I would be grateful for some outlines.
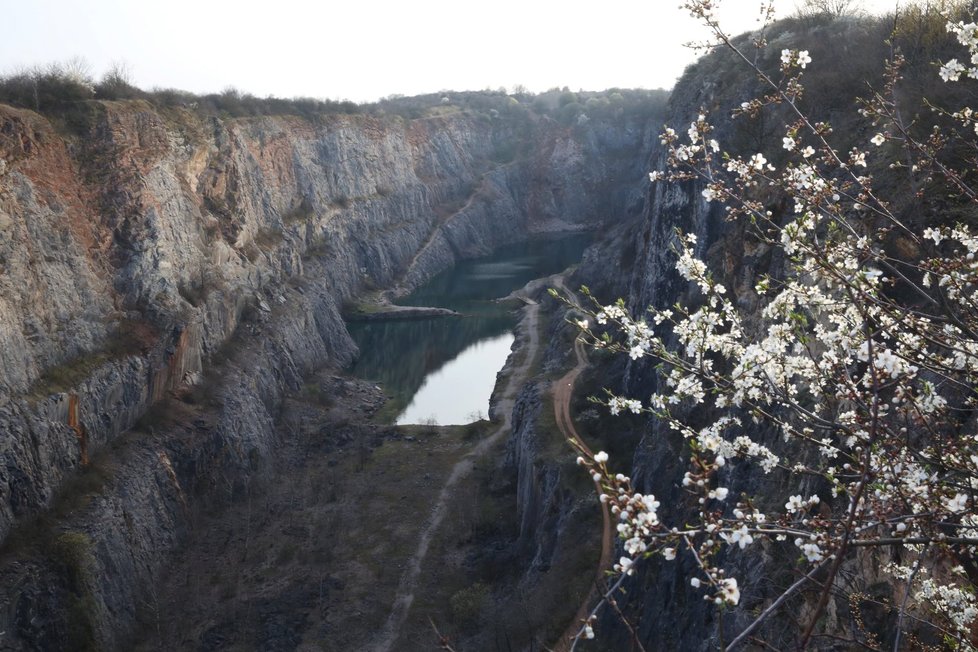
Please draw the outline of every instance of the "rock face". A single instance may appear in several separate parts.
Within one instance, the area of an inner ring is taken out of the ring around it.
[[[588,252],[569,286],[588,285],[599,300],[609,303],[622,296],[635,316],[650,305],[666,309],[677,302],[693,306],[698,299],[675,271],[675,229],[697,236],[697,252],[751,323],[763,301],[753,289],[761,277],[784,278],[783,253],[752,238],[743,224],[729,221],[722,206],[705,202],[702,183],[688,182],[659,183],[649,189],[640,218],[616,225]],[[719,613],[689,581],[698,575],[696,565],[687,555],[668,562],[657,555],[641,562],[616,602],[646,650],[716,650],[732,640],[806,570],[792,544],[763,543],[719,553],[717,563],[739,581],[740,603]],[[781,48],[809,49],[815,64],[805,71],[803,108],[814,121],[827,120],[833,125],[830,141],[841,152],[867,147],[876,128],[853,117],[868,83],[880,87],[889,27],[870,20],[832,20],[827,17],[817,22],[783,21],[765,32],[769,45],[759,64],[776,76]],[[766,107],[762,119],[730,118],[731,110],[764,93],[752,74],[725,52],[716,52],[691,66],[672,92],[666,121],[685,141],[686,127],[706,110],[723,151],[746,158],[760,151],[773,160],[785,156],[781,139],[795,118],[781,107]],[[543,453],[534,419],[539,413],[539,390],[531,385],[521,398],[509,454],[520,510],[520,560],[531,583],[533,568],[553,559],[553,552],[575,539],[566,524],[575,506],[558,487],[559,461]],[[681,487],[689,451],[683,439],[661,422],[629,423],[627,418],[605,428],[602,443],[633,481],[638,492],[655,495],[663,523],[695,522],[699,507]],[[898,615],[890,607],[902,591],[882,569],[893,551],[854,554],[843,563],[838,588],[818,623],[817,649],[844,649],[855,631],[875,633],[880,648],[893,649]],[[775,471],[767,475],[750,464],[730,463],[719,476],[718,485],[728,488],[732,496],[749,495],[763,511],[782,511],[785,497],[793,494],[820,495],[825,509],[842,509],[825,484],[806,476]],[[800,635],[813,617],[819,590],[796,594],[758,629],[755,635],[773,649],[797,649]],[[656,390],[659,375],[653,363],[595,356],[594,374],[617,393],[645,399]],[[929,220],[952,220],[947,203],[912,203],[905,178],[881,165],[869,171],[900,219],[918,225]],[[629,628],[607,607],[595,626],[597,641],[578,644],[584,650],[637,650]],[[899,87],[904,108],[925,95],[937,105],[957,104],[914,63],[910,63]],[[758,191],[775,222],[793,217],[793,202]],[[751,437],[776,451],[786,445],[779,433],[759,425]],[[657,142],[650,149],[649,170],[666,170],[666,153]],[[713,422],[700,406],[697,413],[676,413],[695,429]],[[549,351],[547,361],[559,360]]]
[[[677,184],[659,183],[650,189],[642,218],[622,227],[587,256],[578,273],[579,282],[589,284],[604,302],[622,295],[635,315],[651,305],[661,308],[697,301],[675,270],[675,256],[671,251],[677,228],[697,236],[697,255],[705,260],[745,315],[757,314],[761,300],[753,289],[762,276],[782,277],[785,264],[779,252],[761,245],[747,234],[744,225],[726,220],[721,205],[707,203],[702,196],[703,185],[690,181]],[[797,579],[797,555],[789,549],[766,544],[720,554],[717,562],[740,581],[741,603],[720,615],[689,582],[698,572],[690,558],[665,563],[658,555],[641,564],[635,576],[626,581],[619,605],[646,649],[715,650],[741,632],[786,587]],[[813,28],[786,21],[765,34],[771,42],[761,65],[775,71],[774,55],[783,48],[809,48],[814,60],[831,62],[805,72],[805,108],[815,120],[833,120],[833,143],[841,152],[869,141],[864,127],[838,117],[855,113],[856,83],[880,83],[884,36],[875,22],[826,21]],[[769,108],[763,120],[729,119],[730,111],[761,92],[754,77],[721,51],[691,66],[671,94],[668,124],[681,133],[707,106],[723,151],[746,157],[757,151],[778,157],[785,128],[792,118]],[[698,508],[681,489],[688,449],[667,426],[652,419],[642,427],[642,441],[633,449],[629,472],[638,491],[657,496],[664,523],[693,521]],[[819,626],[829,633],[850,632],[852,618],[880,636],[881,647],[893,647],[894,614],[873,606],[891,600],[894,589],[880,569],[881,558],[866,554],[847,561],[843,568],[850,585],[832,600]],[[729,464],[718,480],[734,495],[752,495],[763,508],[765,500],[794,493],[830,495],[826,488],[809,478],[777,472],[766,475],[750,465]],[[757,631],[759,637],[775,649],[794,649],[814,607],[814,595],[797,596]],[[629,364],[616,390],[641,398],[655,392],[658,375],[651,363],[640,361]],[[633,639],[619,617],[606,610],[597,627],[596,649],[632,649]],[[761,426],[751,437],[775,450],[784,445],[779,434]],[[791,215],[792,207],[772,197],[767,207],[776,221]],[[847,65],[832,65],[842,54],[831,50],[837,46],[862,49]],[[649,169],[666,170],[666,154],[659,145],[654,146]],[[693,428],[710,421],[701,414],[684,415]],[[820,642],[817,649],[841,649],[839,642]],[[880,183],[892,183],[885,170],[874,171]],[[848,602],[845,592],[861,593],[863,602]]]
[[[91,103],[83,133],[63,134],[34,112],[0,107],[0,540],[15,532],[0,568],[0,631],[14,648],[123,647],[134,614],[186,524],[187,502],[207,493],[235,491],[236,481],[276,445],[273,424],[284,394],[299,387],[304,374],[326,364],[344,365],[357,353],[339,315],[342,304],[367,287],[412,289],[455,261],[543,231],[595,229],[633,204],[644,168],[644,148],[658,116],[592,122],[569,129],[528,112],[521,123],[465,112],[424,119],[333,115],[313,121],[289,116],[223,120],[139,101]],[[199,414],[189,428],[147,411],[177,390],[205,396],[184,402]],[[52,507],[56,520],[43,541],[32,540],[26,522]],[[497,152],[517,144],[525,154],[501,163]],[[78,477],[97,484],[97,492],[77,484]]]

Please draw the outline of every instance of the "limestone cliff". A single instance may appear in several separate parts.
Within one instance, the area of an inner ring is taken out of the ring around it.
[[[138,101],[86,103],[84,127],[67,133],[33,112],[0,106],[0,500],[0,539],[13,532],[0,565],[0,629],[10,646],[52,649],[82,639],[106,649],[124,647],[127,628],[170,549],[186,527],[187,504],[198,495],[229,490],[276,445],[273,426],[283,395],[299,387],[303,375],[325,364],[346,364],[356,352],[340,317],[342,304],[364,288],[413,287],[459,259],[538,232],[593,229],[620,214],[644,171],[642,147],[657,120],[647,116],[566,127],[526,110],[516,119],[459,111],[422,119],[350,115],[224,119]],[[175,391],[203,409],[193,426],[177,426],[150,409]],[[41,543],[31,536],[37,515],[46,513]]]

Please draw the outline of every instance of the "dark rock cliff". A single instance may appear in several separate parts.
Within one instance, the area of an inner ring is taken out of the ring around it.
[[[780,255],[752,239],[743,225],[726,219],[723,207],[703,200],[700,185],[688,181],[680,184],[657,183],[649,188],[641,216],[609,228],[602,241],[592,247],[572,279],[575,287],[584,283],[605,303],[622,296],[635,315],[651,305],[661,308],[696,299],[677,272],[672,248],[677,228],[697,236],[697,252],[731,291],[739,308],[749,315],[761,304],[753,286],[765,273],[777,278],[784,268]],[[741,604],[722,615],[688,584],[696,569],[690,559],[667,562],[652,557],[627,582],[618,603],[646,650],[711,650],[732,639],[795,578],[796,556],[791,550],[765,545],[720,556],[719,563],[741,579]],[[758,60],[761,67],[776,75],[781,48],[808,49],[815,63],[805,72],[802,108],[815,120],[831,120],[834,130],[829,140],[842,152],[858,143],[864,148],[874,133],[858,116],[856,99],[871,86],[882,87],[883,63],[891,52],[884,40],[891,36],[893,21],[823,19],[782,21],[766,34],[770,44]],[[719,50],[689,67],[671,95],[666,123],[682,134],[701,111],[709,112],[723,150],[745,157],[759,151],[777,158],[788,117],[783,107],[769,107],[760,119],[730,118],[730,111],[763,92],[753,74],[727,52]],[[683,464],[689,453],[675,433],[654,420],[639,424],[623,421],[605,432],[603,442],[616,460],[612,445],[619,444],[618,468],[632,477],[639,492],[654,494],[663,505],[659,514],[675,524],[695,516],[696,507],[682,490]],[[529,542],[528,560],[543,557],[560,544],[549,539],[571,536],[552,524],[560,522],[559,508],[570,512],[574,503],[561,496],[552,478],[557,475],[557,461],[547,462],[534,453],[533,429],[524,425],[514,442],[522,507],[534,513],[523,515],[521,541]],[[866,600],[854,608],[844,597],[831,601],[823,623],[826,631],[848,631],[858,619],[886,645],[896,627],[893,614],[875,608],[894,593],[880,568],[882,556],[860,555],[845,565],[844,573]],[[768,476],[729,464],[720,480],[734,492],[757,496],[817,493],[818,487],[804,479],[774,473]],[[595,358],[597,376],[616,391],[644,398],[656,390],[657,372],[651,363]],[[792,649],[813,608],[813,596],[802,596],[764,625],[760,635],[778,649]],[[899,90],[909,116],[923,109],[921,95],[944,101],[955,91],[933,85],[934,70],[912,59]],[[928,199],[911,200],[897,173],[879,167],[870,170],[903,219],[918,222]],[[618,617],[606,609],[596,628],[597,641],[581,643],[580,649],[632,649],[631,635]],[[935,48],[921,53],[918,42],[903,32],[889,43],[909,56],[915,54],[930,61],[941,58]],[[647,170],[664,170],[667,156],[657,140],[652,147]],[[755,432],[756,439],[776,449],[781,439],[775,432]],[[769,208],[777,220],[788,210],[773,196]],[[705,415],[689,414],[689,422],[695,426]],[[819,645],[831,650],[837,644],[826,638]],[[747,37],[738,42],[753,53]],[[937,38],[931,48],[945,47]]]

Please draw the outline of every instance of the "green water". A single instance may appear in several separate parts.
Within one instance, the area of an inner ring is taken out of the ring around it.
[[[590,235],[578,235],[554,240],[535,241],[502,248],[489,257],[465,261],[436,277],[401,302],[405,305],[430,306],[450,308],[462,313],[463,317],[444,317],[408,320],[391,320],[350,323],[348,327],[362,354],[352,368],[354,374],[379,383],[391,398],[390,413],[397,414],[396,423],[415,423],[433,420],[442,425],[464,424],[485,416],[497,372],[502,368],[512,344],[516,315],[510,306],[492,301],[524,286],[530,280],[558,272],[579,261]]]

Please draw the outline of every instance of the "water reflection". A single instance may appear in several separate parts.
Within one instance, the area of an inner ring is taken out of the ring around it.
[[[412,424],[433,421],[441,425],[459,425],[469,423],[488,416],[489,402],[498,370],[508,355],[515,338],[511,332],[476,343],[468,347],[457,357],[432,374],[428,375],[408,406],[397,419],[397,424]]]
[[[410,423],[404,419],[426,420],[431,416],[441,424],[469,422],[456,420],[480,411],[485,413],[497,371],[502,367],[509,352],[515,318],[510,308],[491,300],[506,295],[533,279],[557,272],[578,261],[589,240],[589,236],[574,236],[555,240],[539,241],[503,248],[489,257],[464,262],[437,276],[402,302],[407,305],[448,307],[463,313],[463,317],[359,322],[349,324],[350,331],[362,354],[351,370],[357,375],[378,382],[392,398],[391,412],[399,414],[398,423]],[[431,375],[430,387],[435,385],[434,377],[443,367],[446,376],[451,366],[451,385],[436,385],[423,410],[411,417],[403,413]],[[481,343],[482,347],[471,352],[467,350]]]
[[[361,322],[350,325],[350,330],[361,351],[361,355],[352,370],[356,375],[378,382],[392,399],[391,411],[399,414],[408,404],[427,376],[436,372],[474,343],[509,333],[515,324],[515,317],[505,310],[500,310],[498,305],[493,305],[495,312],[487,310],[477,316],[431,318],[414,320]],[[505,355],[492,373],[493,378],[505,359]],[[473,401],[469,412],[478,408],[478,401]]]

